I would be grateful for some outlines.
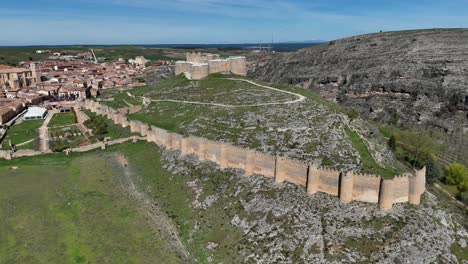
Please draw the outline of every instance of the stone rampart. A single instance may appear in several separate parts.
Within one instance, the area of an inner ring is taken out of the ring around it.
[[[276,159],[276,169],[275,180],[277,183],[288,182],[298,185],[305,186],[307,185],[308,169],[309,165],[301,162],[289,160],[281,158]]]
[[[318,175],[318,191],[321,192],[327,193],[336,196],[338,196],[339,193],[340,177],[341,172],[334,169],[322,168],[320,168],[315,171]]]
[[[276,158],[251,150],[246,151],[246,164],[245,173],[247,176],[258,175],[262,175],[268,177],[275,178]]]
[[[247,150],[230,145],[224,143],[223,148],[222,163],[226,168],[230,168],[241,169],[245,171],[246,165],[246,158]]]
[[[220,165],[221,168],[227,168],[225,164],[225,160],[222,159],[223,152],[225,151],[225,144],[212,141],[208,140],[205,140],[203,144],[203,151],[201,156],[203,160],[208,160],[216,163]]]
[[[0,150],[0,158],[2,159],[11,160],[12,158],[11,151],[5,150]]]
[[[420,203],[420,198],[425,190],[425,178],[426,172],[425,168],[416,171],[414,175],[407,174],[387,180],[374,175],[355,174],[351,171],[345,172],[327,168],[320,168],[314,165],[282,158],[272,157],[252,150],[240,148],[224,143],[212,141],[193,136],[185,137],[153,126],[149,126],[139,121],[131,120],[129,124],[131,131],[139,133],[146,137],[147,141],[156,143],[167,148],[178,150],[184,155],[196,155],[201,160],[208,160],[216,163],[223,169],[228,168],[243,169],[246,176],[259,175],[274,178],[277,183],[288,182],[306,187],[308,193],[313,194],[317,192],[321,192],[336,196],[344,203],[355,201],[374,203],[379,203],[382,209],[391,209],[394,203],[401,203],[408,202],[416,205]],[[84,102],[85,107],[96,113],[106,113],[114,109],[103,107],[97,102]],[[125,115],[116,117],[113,113],[113,120],[117,123],[128,119]]]
[[[351,176],[353,181],[352,190],[352,200],[373,203],[378,203],[381,180],[381,177],[376,176],[372,175],[352,174]],[[342,194],[345,189],[341,188],[340,193]],[[343,177],[342,182],[343,184]]]

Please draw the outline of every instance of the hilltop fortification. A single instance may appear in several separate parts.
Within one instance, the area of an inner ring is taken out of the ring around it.
[[[198,80],[202,79],[206,77],[210,74],[217,73],[232,73],[237,75],[246,76],[247,74],[246,62],[246,58],[241,56],[235,57],[230,57],[226,59],[221,59],[219,55],[215,54],[205,53],[186,53],[186,61],[180,61],[176,62],[175,74],[178,75],[184,73],[190,78],[194,80]]]
[[[326,193],[334,196],[338,196],[343,203],[354,201],[373,203],[378,203],[382,209],[390,209],[394,204],[407,202],[414,205],[419,205],[421,195],[425,192],[426,172],[425,168],[417,171],[413,174],[404,174],[391,179],[385,179],[376,175],[357,174],[350,171],[339,171],[331,168],[319,167],[313,164],[294,160],[284,157],[270,156],[250,149],[242,148],[222,142],[213,141],[198,137],[190,136],[186,137],[136,120],[129,120],[126,115],[110,107],[91,100],[82,101],[82,106],[100,115],[106,116],[116,124],[126,127],[130,127],[131,132],[141,134],[149,142],[153,142],[170,149],[181,151],[182,155],[195,155],[201,160],[211,161],[219,165],[221,169],[241,169],[246,176],[259,175],[272,178],[278,183],[289,182],[304,187],[310,195],[319,192]]]

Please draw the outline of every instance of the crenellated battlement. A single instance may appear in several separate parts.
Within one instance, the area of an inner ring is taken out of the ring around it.
[[[292,160],[287,157],[274,157],[251,149],[234,146],[226,143],[213,141],[203,138],[192,136],[185,137],[154,126],[150,126],[139,121],[133,120],[128,121],[127,116],[107,106],[104,106],[97,102],[86,100],[83,106],[99,115],[106,115],[117,124],[130,126],[131,131],[145,136],[147,141],[156,143],[167,148],[181,151],[182,155],[195,155],[201,160],[208,160],[216,163],[223,169],[230,168],[243,170],[246,176],[259,175],[272,178],[278,183],[287,182],[306,187],[308,194],[321,192],[336,196],[344,203],[355,201],[378,203],[382,209],[391,209],[394,203],[408,203],[416,205],[420,204],[420,197],[425,192],[426,168],[415,171],[413,175],[408,173],[389,179],[384,179],[380,176],[371,174],[355,173],[351,171],[340,171],[334,168],[322,167],[310,162]]]

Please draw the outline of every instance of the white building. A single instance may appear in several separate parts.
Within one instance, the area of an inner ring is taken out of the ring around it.
[[[28,108],[27,112],[24,116],[24,119],[27,120],[45,119],[48,113],[48,110],[44,108],[36,107],[31,107],[29,108]]]

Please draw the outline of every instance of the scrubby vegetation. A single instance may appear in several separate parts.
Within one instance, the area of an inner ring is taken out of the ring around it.
[[[92,112],[88,110],[84,113],[90,118],[84,122],[84,125],[93,131],[93,134],[97,139],[102,141],[106,137],[110,137],[108,138],[115,139],[129,137],[134,134],[131,133],[129,128],[124,128],[120,126],[115,124],[109,119],[105,117],[99,116]]]

